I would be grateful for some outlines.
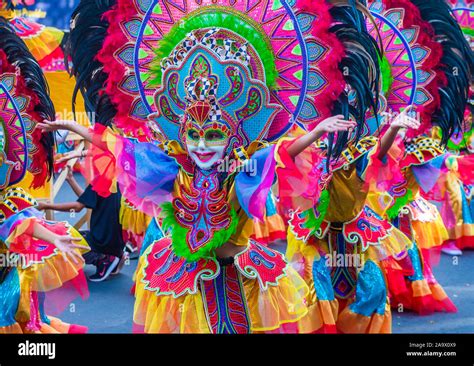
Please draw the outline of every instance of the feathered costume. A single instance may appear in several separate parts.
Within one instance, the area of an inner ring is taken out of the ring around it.
[[[432,274],[429,258],[429,249],[442,245],[449,237],[437,208],[421,196],[420,192],[429,192],[444,169],[445,150],[442,146],[453,133],[460,120],[456,108],[465,104],[466,88],[468,80],[468,67],[466,62],[453,57],[455,52],[465,53],[465,46],[453,19],[449,18],[449,7],[442,1],[433,5],[431,17],[438,10],[440,19],[445,19],[447,31],[437,25],[437,32],[422,16],[427,10],[408,0],[372,1],[370,8],[377,21],[371,33],[383,43],[385,58],[382,83],[384,107],[388,111],[398,113],[410,105],[414,106],[421,123],[420,129],[408,131],[404,145],[401,141],[391,151],[385,162],[377,162],[381,169],[371,179],[376,182],[373,207],[379,206],[383,196],[379,193],[387,190],[393,201],[383,209],[396,227],[403,231],[413,242],[408,257],[399,263],[403,269],[388,267],[387,271],[392,307],[403,307],[428,315],[434,311],[457,311]],[[433,124],[443,131],[444,140],[435,139],[428,135]],[[452,81],[449,72],[458,66],[462,70],[461,81]],[[390,177],[383,177],[384,164],[390,166]],[[449,44],[446,35],[450,35]]]
[[[294,212],[290,221],[289,245],[287,256],[301,263],[303,271],[311,278],[314,295],[310,308],[323,319],[321,332],[367,333],[386,333],[391,331],[391,316],[385,274],[385,263],[405,256],[410,243],[407,237],[369,207],[367,200],[369,191],[366,186],[367,176],[372,176],[371,171],[379,169],[375,163],[378,150],[378,140],[371,135],[377,130],[381,106],[385,105],[383,100],[374,99],[373,95],[379,95],[379,65],[383,66],[383,56],[369,32],[375,21],[367,9],[358,4],[364,15],[355,8],[341,8],[332,11],[334,16],[351,14],[353,19],[358,19],[353,28],[340,33],[348,50],[345,75],[349,93],[347,97],[349,113],[359,122],[359,128],[354,134],[338,160],[326,159],[327,189],[326,202],[305,212]],[[318,2],[312,2],[314,9],[318,9]],[[369,28],[365,27],[368,18]],[[313,319],[319,318],[314,314]]]
[[[471,14],[470,8],[461,4],[454,13],[446,2],[442,1],[433,4],[433,8],[428,9],[426,5],[420,6],[421,15],[424,19],[432,24],[436,37],[443,49],[443,56],[441,60],[441,71],[445,77],[445,86],[440,89],[441,102],[437,120],[445,120],[439,126],[440,130],[433,130],[431,134],[436,137],[442,136],[442,140],[451,152],[444,161],[445,174],[438,175],[439,179],[432,189],[421,193],[428,199],[441,202],[441,207],[440,211],[449,234],[449,240],[461,248],[474,246],[474,220],[469,204],[468,196],[473,179],[473,173],[472,156],[460,154],[456,151],[467,146],[467,137],[471,128],[464,112],[468,106],[470,88],[474,71],[474,54],[470,45],[465,36],[470,34],[465,25],[461,28],[463,20]],[[452,121],[452,128],[448,130],[444,125]],[[458,15],[460,23],[456,21],[455,14]],[[468,33],[463,34],[463,30]]]
[[[61,236],[68,235],[82,237],[66,223],[44,221],[39,211],[34,208],[37,201],[21,188],[15,187],[23,178],[28,169],[34,176],[33,185],[40,186],[50,177],[52,164],[52,134],[44,134],[34,129],[36,122],[55,117],[54,109],[47,92],[47,85],[41,70],[23,42],[5,19],[0,18],[0,222],[0,242],[2,256],[7,259],[1,269],[0,333],[40,332],[53,333],[84,332],[84,328],[64,323],[55,318],[48,318],[45,313],[45,296],[51,299],[51,305],[60,307],[61,303],[56,301],[62,297],[63,304],[71,299],[71,290],[78,291],[83,296],[87,295],[87,287],[82,269],[83,263],[73,264],[53,244],[34,237],[35,226],[39,225],[51,232]],[[87,251],[88,245],[82,240],[83,249],[74,249],[79,253]],[[57,308],[52,310],[61,311],[64,309]]]
[[[297,156],[295,161],[285,153],[294,140],[283,139],[271,145],[296,124],[307,127],[331,115],[332,110],[318,100],[338,100],[345,85],[325,83],[325,78],[332,73],[343,74],[327,55],[334,52],[311,34],[316,17],[289,3],[267,1],[257,4],[245,1],[214,4],[210,2],[134,2],[122,0],[115,3],[82,1],[74,15],[70,41],[70,52],[75,66],[74,71],[88,107],[97,112],[99,122],[113,125],[136,139],[124,138],[96,124],[96,144],[111,152],[108,169],[95,165],[101,173],[93,183],[97,190],[106,193],[113,185],[113,177],[117,177],[123,195],[140,210],[157,217],[167,236],[149,244],[140,259],[136,284],[135,323],[147,332],[177,332],[234,333],[280,331],[307,331],[305,298],[308,292],[307,285],[286,262],[282,255],[251,239],[254,219],[264,220],[266,199],[276,179],[279,201],[289,208],[296,198],[310,208],[319,199],[319,185],[311,186],[319,177],[311,170],[321,159],[315,148]],[[184,149],[194,132],[205,135],[210,129],[228,138],[225,155],[232,167],[230,171],[204,170],[197,167]],[[244,249],[231,258],[218,258],[215,253],[225,242]],[[257,161],[255,174],[249,174],[247,163]]]

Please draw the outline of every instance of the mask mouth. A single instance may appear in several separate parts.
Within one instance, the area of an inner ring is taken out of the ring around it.
[[[216,152],[211,152],[203,153],[196,152],[192,153],[202,162],[205,163],[211,160],[216,154]]]

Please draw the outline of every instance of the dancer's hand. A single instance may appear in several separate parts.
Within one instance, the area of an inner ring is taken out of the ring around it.
[[[409,113],[412,112],[413,108],[412,106],[409,106],[402,112],[397,116],[395,118],[390,124],[390,128],[398,130],[403,128],[408,129],[415,129],[415,130],[419,128],[421,124],[420,123],[416,118],[410,117]]]
[[[83,239],[79,238],[73,237],[69,235],[64,235],[62,236],[57,236],[53,243],[64,255],[65,260],[72,260],[75,264],[79,264],[82,259],[81,255],[74,250],[76,249],[80,249],[85,247],[75,244],[76,243],[81,241]]]
[[[72,159],[79,158],[83,156],[82,151],[74,151],[66,153],[54,162],[56,162],[58,164],[68,161]]]
[[[356,127],[356,122],[349,120],[345,120],[343,115],[337,115],[328,118],[324,120],[315,127],[314,132],[319,138],[325,133],[330,133],[347,131],[351,129]]]
[[[324,120],[320,123],[309,133],[298,138],[289,148],[287,152],[291,157],[295,157],[317,140],[325,133],[331,133],[336,132],[347,131],[352,128],[356,127],[356,122],[348,120],[344,120],[344,115],[335,115],[337,116],[330,117]]]
[[[75,133],[81,136],[88,142],[93,143],[91,132],[85,127],[79,124],[74,121],[66,120],[57,120],[53,121],[45,120],[41,123],[38,123],[36,127],[40,129],[44,132],[51,132],[59,130],[67,130]]]
[[[77,125],[76,122],[67,120],[54,120],[56,121],[43,120],[43,122],[37,124],[37,128],[41,129],[44,132],[53,132],[59,130],[63,130],[74,131],[74,127]]]

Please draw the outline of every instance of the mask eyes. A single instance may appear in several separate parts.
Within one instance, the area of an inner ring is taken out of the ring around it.
[[[192,129],[190,129],[187,134],[188,138],[193,141],[199,141],[200,137],[198,132],[196,130]]]
[[[205,137],[206,141],[212,142],[216,142],[224,140],[226,137],[221,131],[215,130],[211,130],[206,132]]]

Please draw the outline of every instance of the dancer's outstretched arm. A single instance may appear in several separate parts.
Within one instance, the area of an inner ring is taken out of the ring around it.
[[[290,156],[295,157],[317,140],[325,133],[330,133],[347,131],[352,128],[356,127],[356,122],[348,120],[344,120],[344,115],[337,115],[328,118],[323,121],[310,132],[300,137],[289,147],[288,152]]]
[[[407,128],[418,129],[420,126],[420,122],[416,119],[409,116],[408,113],[412,110],[412,106],[409,106],[394,119],[385,133],[381,138],[380,143],[380,148],[378,156],[379,159],[383,159],[386,155],[390,148],[394,142],[399,131],[403,128]]]
[[[59,130],[67,130],[75,133],[79,135],[84,138],[87,142],[93,143],[92,135],[89,130],[89,129],[83,126],[78,124],[74,121],[64,120],[60,120],[52,121],[44,120],[43,123],[37,123],[37,127],[46,132],[51,132]]]

